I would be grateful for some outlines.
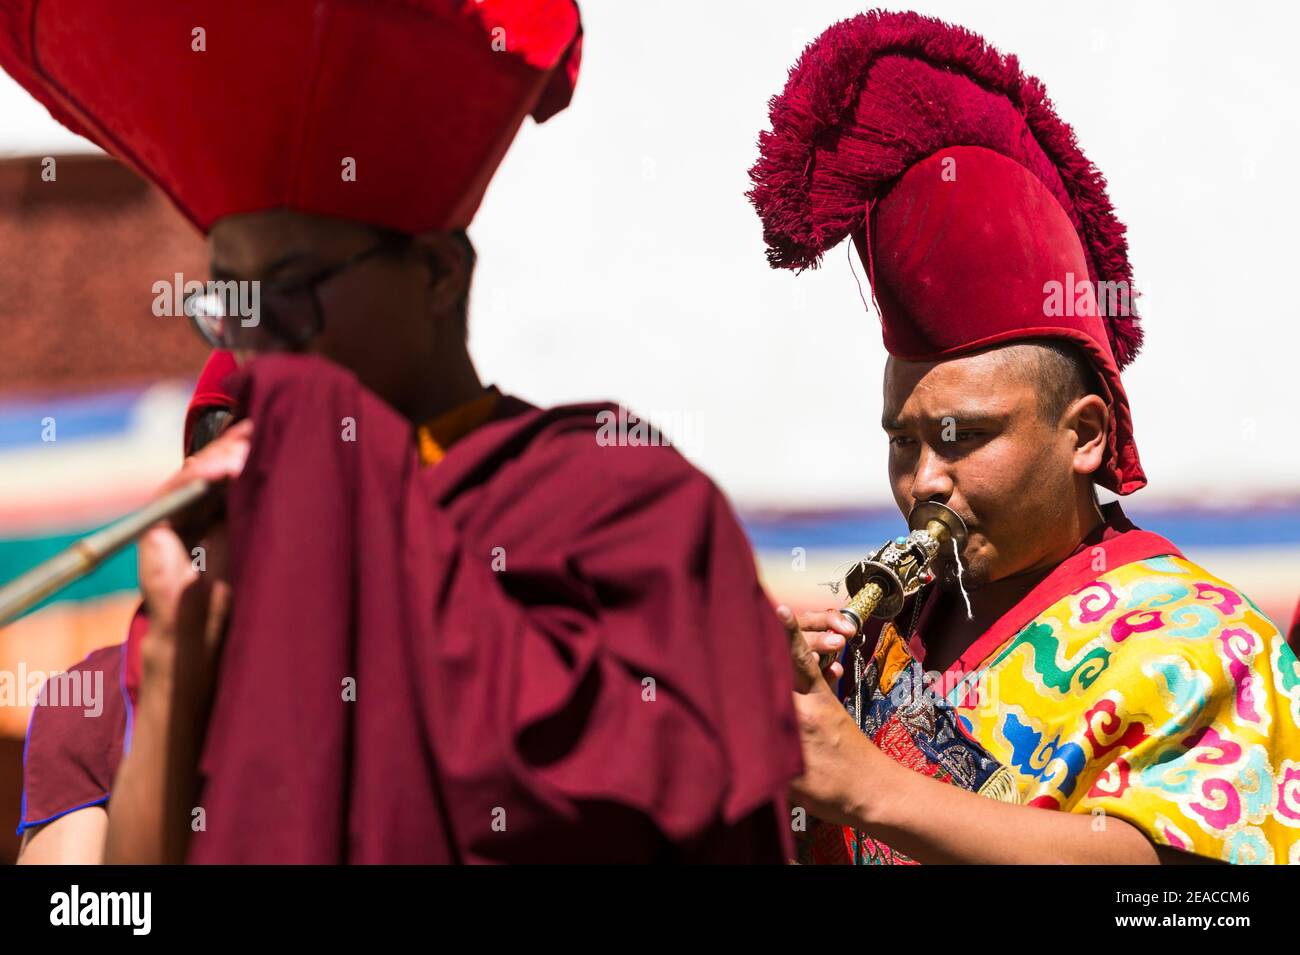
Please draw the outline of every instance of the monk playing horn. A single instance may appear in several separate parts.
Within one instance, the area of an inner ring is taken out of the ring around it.
[[[855,627],[836,612],[800,618],[808,645],[796,644],[806,772],[795,786],[795,800],[822,820],[801,843],[800,858],[818,862],[1300,862],[1300,666],[1273,624],[1239,590],[1183,557],[1175,544],[1132,526],[1116,502],[1099,506],[1095,486],[1123,496],[1145,485],[1120,372],[1141,345],[1125,242],[1099,173],[1085,158],[1037,82],[971,32],[914,14],[869,13],[833,26],[806,50],[772,108],[749,194],[762,219],[772,266],[811,268],[830,247],[851,238],[871,282],[889,357],[884,374],[884,417],[892,494],[904,515],[920,502],[942,502],[965,521],[968,540],[961,554],[944,553],[936,585],[917,592],[888,625],[855,638]],[[816,654],[843,651],[852,642],[822,679]]]

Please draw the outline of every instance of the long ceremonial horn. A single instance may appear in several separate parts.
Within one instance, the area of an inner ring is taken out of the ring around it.
[[[206,497],[215,485],[205,479],[197,478],[133,512],[113,524],[83,538],[65,550],[28,571],[0,589],[0,627],[7,625],[38,603],[91,572],[106,560],[122,550],[154,524],[177,516]]]

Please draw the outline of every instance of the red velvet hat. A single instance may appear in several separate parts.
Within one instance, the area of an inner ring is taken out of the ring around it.
[[[118,0],[0,0],[0,64],[61,122],[132,166],[159,186],[203,233],[225,215],[280,207],[419,233],[468,226],[500,160],[527,114],[541,122],[568,105],[580,60],[581,28],[574,0],[216,0],[202,4],[139,0],[126,11]]]
[[[232,352],[224,350],[214,350],[210,354],[202,371],[187,409],[183,435],[183,453],[188,453],[194,427],[200,413],[210,409],[223,409],[232,412],[237,412],[238,404],[233,394],[224,382],[238,367]]]
[[[762,220],[772,266],[797,269],[816,267],[825,251],[852,235],[878,301],[887,351],[896,357],[920,362],[1034,337],[1063,339],[1079,347],[1092,363],[1112,415],[1106,455],[1095,481],[1122,495],[1146,485],[1133,437],[1131,415],[1119,373],[1134,357],[1141,343],[1123,226],[1114,216],[1100,172],[1080,153],[1073,131],[1056,116],[1041,84],[973,33],[928,17],[875,11],[838,23],[810,45],[792,70],[784,92],[771,101],[771,130],[763,133],[750,196]]]

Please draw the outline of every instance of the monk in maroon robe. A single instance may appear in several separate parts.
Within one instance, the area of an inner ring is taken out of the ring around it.
[[[778,794],[799,763],[785,714],[789,686],[779,627],[754,577],[748,545],[718,489],[668,447],[602,447],[598,422],[613,406],[586,405],[542,410],[501,395],[487,420],[453,444],[435,468],[420,462],[408,423],[338,368],[315,359],[266,357],[253,364],[241,387],[259,436],[229,499],[231,585],[235,598],[204,757],[206,830],[195,835],[190,855],[195,861],[411,862],[677,860],[776,861],[787,830]],[[339,441],[338,421],[357,422],[356,441]]]
[[[55,0],[0,3],[0,63],[63,121],[155,181],[210,241],[213,282],[187,286],[182,310],[212,347],[233,349],[247,366],[234,386],[248,416],[188,463],[171,486],[199,477],[228,484],[212,505],[140,539],[140,578],[150,621],[131,748],[114,779],[105,859],[115,862],[783,861],[790,853],[785,787],[800,767],[787,639],[758,584],[749,545],[720,492],[671,448],[605,441],[613,404],[539,410],[482,383],[468,353],[465,330],[475,253],[465,231],[504,152],[526,115],[542,121],[569,104],[583,40],[572,0],[374,3],[228,0],[205,9],[200,37],[191,11],[153,0],[127,22],[106,6],[69,13]],[[229,128],[238,139],[214,149],[214,131]]]

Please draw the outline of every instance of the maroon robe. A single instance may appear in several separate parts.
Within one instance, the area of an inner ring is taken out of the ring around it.
[[[508,396],[499,401],[493,419],[454,445],[436,469],[418,464],[410,424],[339,368],[316,358],[265,355],[246,370],[239,401],[258,426],[248,464],[229,494],[230,567],[235,596],[202,763],[204,825],[191,842],[195,862],[299,862],[784,861],[791,845],[785,786],[801,769],[786,636],[757,580],[750,546],[720,491],[670,447],[603,447],[598,438],[600,404],[540,410]]]
[[[86,674],[98,674],[102,696],[102,707],[98,713],[50,697],[44,687],[31,714],[24,751],[24,787],[18,834],[44,825],[73,811],[108,803],[112,782],[129,739],[131,702],[128,698],[124,643],[98,649],[67,671],[73,679],[84,681]]]

